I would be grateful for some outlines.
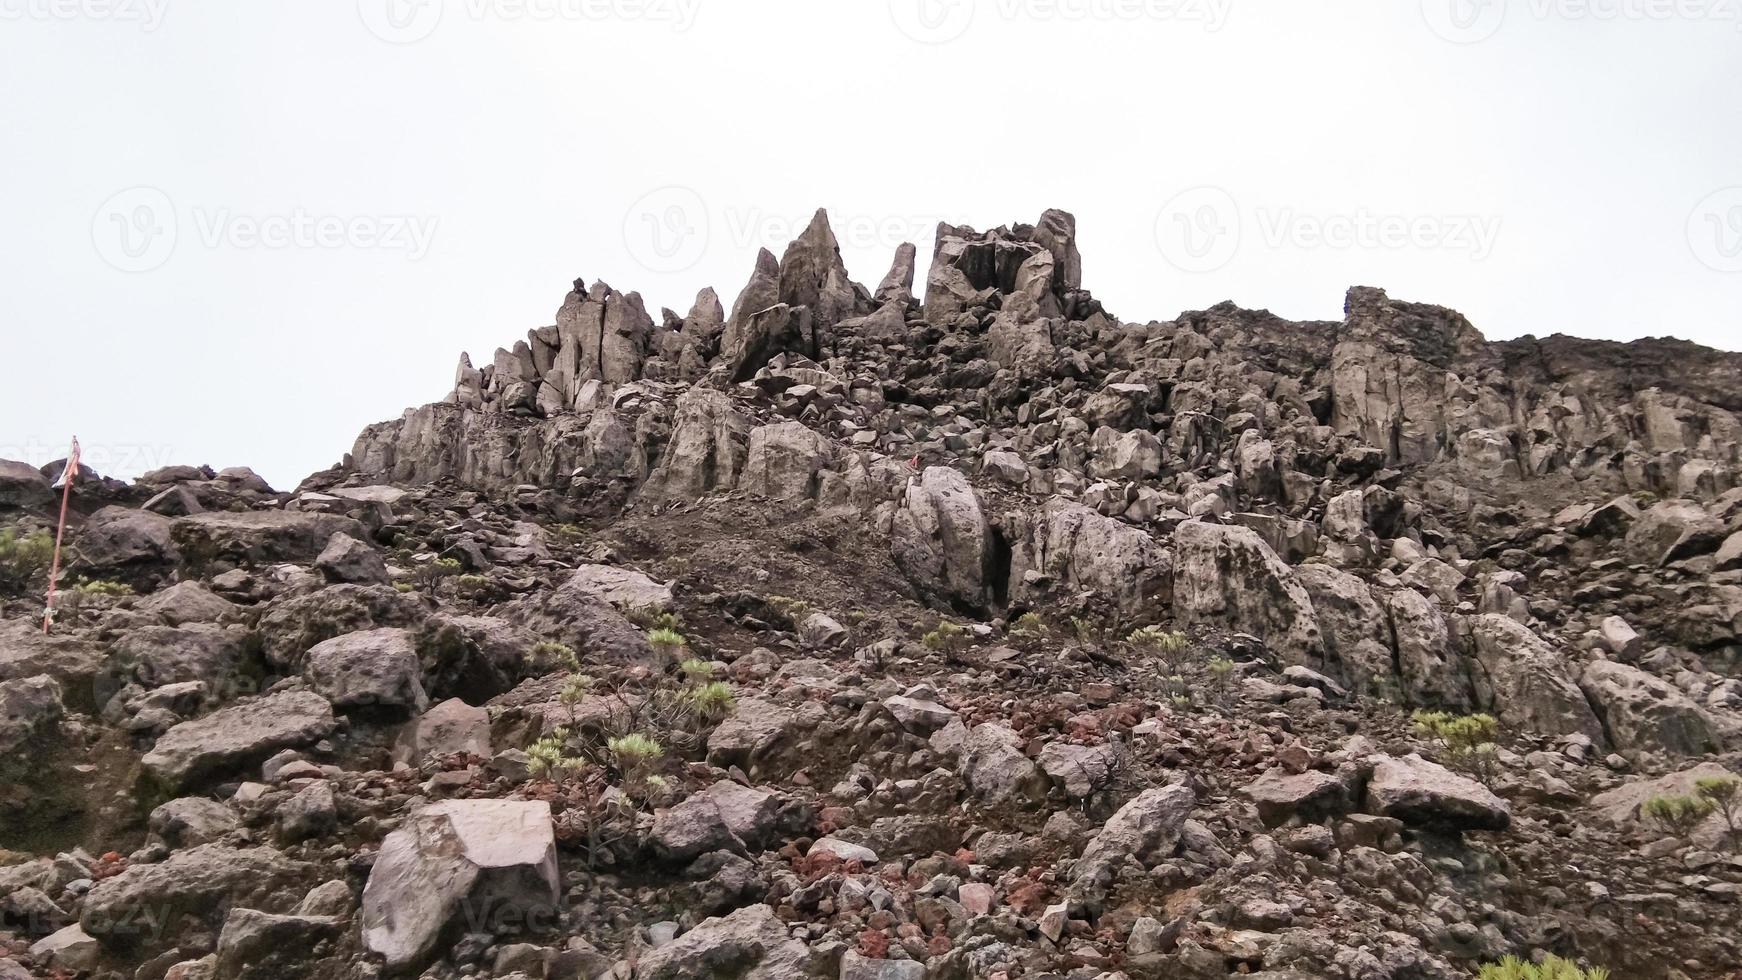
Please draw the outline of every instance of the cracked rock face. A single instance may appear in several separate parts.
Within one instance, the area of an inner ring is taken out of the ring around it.
[[[929,267],[903,245],[873,290],[851,281],[825,212],[780,253],[763,249],[737,293],[701,288],[686,312],[648,309],[639,294],[577,280],[547,322],[459,369],[447,398],[364,429],[341,463],[281,493],[244,467],[166,466],[130,484],[83,472],[73,486],[65,602],[43,635],[44,570],[0,561],[0,975],[211,977],[1010,978],[1460,980],[1500,957],[1556,953],[1642,980],[1718,980],[1740,968],[1742,873],[1722,814],[1665,822],[1648,800],[1712,791],[1742,767],[1742,356],[1663,339],[1619,344],[1558,336],[1490,342],[1460,313],[1354,286],[1339,321],[1297,322],[1227,303],[1160,321],[1122,319],[1089,293],[1075,219],[1051,210],[1029,225],[939,226]],[[0,530],[24,537],[50,526],[56,469],[0,462]]]

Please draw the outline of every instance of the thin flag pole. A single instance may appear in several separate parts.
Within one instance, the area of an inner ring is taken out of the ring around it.
[[[61,555],[62,544],[69,505],[71,489],[78,476],[80,449],[76,435],[72,441],[71,450],[62,474],[63,492],[50,575],[48,582],[43,629],[45,635],[49,633],[54,616],[54,605]]]

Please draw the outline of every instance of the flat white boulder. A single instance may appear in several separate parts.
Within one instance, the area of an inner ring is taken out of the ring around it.
[[[385,838],[365,886],[362,903],[362,934],[367,949],[384,957],[389,972],[413,969],[424,964],[450,927],[480,932],[492,928],[533,928],[553,925],[559,912],[559,872],[550,809],[543,801],[449,800],[422,807]]]

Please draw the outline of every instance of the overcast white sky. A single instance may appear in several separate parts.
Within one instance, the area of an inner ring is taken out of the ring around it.
[[[1742,0],[343,0],[0,0],[0,252],[6,375],[0,386],[0,455],[46,463],[77,432],[98,469],[124,476],[170,462],[252,465],[281,489],[340,458],[363,426],[444,395],[462,348],[480,360],[552,318],[572,278],[600,279],[682,312],[705,284],[731,303],[762,245],[778,251],[817,206],[830,208],[854,278],[875,285],[900,240],[917,239],[923,268],[939,217],[989,227],[1061,207],[1077,213],[1087,286],[1124,320],[1164,319],[1226,299],[1297,318],[1339,318],[1345,287],[1358,283],[1461,309],[1491,338],[1560,332],[1619,339],[1665,334],[1742,348]]]

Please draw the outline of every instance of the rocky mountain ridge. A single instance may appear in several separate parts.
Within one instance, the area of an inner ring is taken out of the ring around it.
[[[479,367],[463,356],[449,397],[366,429],[341,464],[279,494],[247,471],[170,467],[128,485],[83,475],[68,580],[90,583],[47,639],[34,632],[22,590],[0,631],[5,748],[0,920],[33,970],[137,977],[366,976],[1001,978],[1456,978],[1506,954],[1574,956],[1628,977],[1725,977],[1738,970],[1742,863],[1716,810],[1677,828],[1648,818],[1642,804],[1742,770],[1742,423],[1742,357],[1665,339],[1619,344],[1556,336],[1489,343],[1457,312],[1351,288],[1343,321],[1297,323],[1225,303],[1164,322],[1122,322],[1085,290],[1074,217],[1049,210],[1032,226],[942,227],[918,297],[915,248],[904,245],[874,291],[849,280],[824,212],[778,258],[766,250],[728,312],[712,288],[656,323],[637,294],[577,281],[554,319]],[[25,533],[48,513],[48,474],[3,463],[0,506]],[[1492,715],[1493,741],[1472,755],[1410,712]]]

